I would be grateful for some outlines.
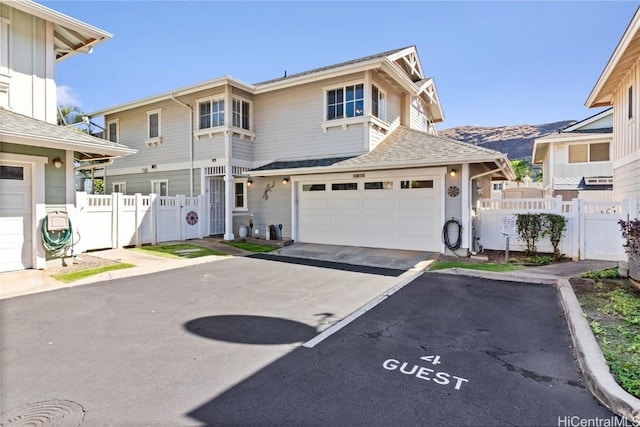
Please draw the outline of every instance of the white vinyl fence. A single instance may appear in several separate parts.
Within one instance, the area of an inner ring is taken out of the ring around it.
[[[79,191],[76,195],[76,223],[74,227],[74,241],[78,241],[73,252],[83,252],[89,250],[135,246],[170,241],[178,241],[203,237],[205,224],[202,209],[202,196],[188,197],[181,195],[168,197],[164,196],[135,194],[131,196],[115,193],[108,195],[91,195]]]
[[[504,250],[506,245],[506,237],[502,234],[503,222],[506,218],[525,213],[552,213],[562,215],[567,219],[567,228],[560,243],[561,252],[575,260],[589,259],[619,261],[626,260],[620,228],[618,220],[639,217],[638,201],[634,199],[620,202],[597,202],[574,199],[570,202],[563,202],[561,197],[539,199],[487,199],[479,201],[475,226],[475,236],[483,249]],[[553,253],[553,248],[548,237],[539,240],[537,246],[539,253]],[[527,247],[517,236],[510,237],[509,245],[510,250],[521,251]]]

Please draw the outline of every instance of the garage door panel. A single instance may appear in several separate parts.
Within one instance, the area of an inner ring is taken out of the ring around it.
[[[325,199],[311,199],[311,198],[305,201],[305,208],[308,209],[326,209],[328,201]]]
[[[0,179],[0,272],[32,268],[32,209],[31,186],[31,167],[27,165],[14,165],[10,164],[7,166],[23,168],[22,179]]]
[[[400,181],[408,178],[382,177],[379,181],[392,182],[391,189],[365,189],[363,182],[359,182],[357,191],[329,191],[322,193],[327,205],[319,204],[316,195],[303,191],[299,192],[298,215],[298,235],[301,242],[357,246],[436,251],[441,251],[440,233],[442,218],[443,195],[439,189],[440,177],[434,176],[425,176],[417,174],[413,179],[432,179],[435,187],[427,189],[411,188],[402,189]],[[332,188],[332,184],[344,181],[327,179],[323,182],[327,188]],[[327,217],[328,225],[321,228],[319,217]]]

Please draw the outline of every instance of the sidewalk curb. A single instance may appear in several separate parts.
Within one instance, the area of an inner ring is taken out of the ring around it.
[[[568,280],[559,278],[556,285],[560,293],[562,306],[572,338],[578,361],[588,387],[594,396],[605,406],[615,413],[627,419],[634,425],[640,425],[640,400],[631,395],[621,388],[611,374],[607,363],[576,296]]]
[[[437,273],[466,276],[480,278],[503,281],[519,282],[524,283],[540,284],[555,285],[557,281],[557,277],[551,277],[547,276],[530,274],[526,276],[518,275],[510,273],[501,273],[486,271],[461,268],[449,268],[451,269],[435,270],[428,271],[432,273]]]

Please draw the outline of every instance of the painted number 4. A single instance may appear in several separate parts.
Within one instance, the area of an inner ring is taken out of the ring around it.
[[[440,360],[440,356],[436,355],[429,355],[431,356],[426,356],[420,357],[420,359],[425,361],[430,362],[434,365],[437,365],[441,363]]]

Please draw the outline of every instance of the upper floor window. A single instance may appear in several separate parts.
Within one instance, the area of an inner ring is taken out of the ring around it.
[[[158,138],[161,134],[161,121],[160,110],[156,110],[147,112],[148,120],[148,139]]]
[[[107,139],[112,142],[117,143],[119,139],[118,130],[119,124],[118,120],[112,120],[114,121],[109,121],[107,124]]]
[[[633,117],[633,86],[630,86],[628,89],[628,119],[632,119]]]
[[[609,153],[610,147],[610,143],[594,143],[592,144],[575,144],[569,145],[569,163],[580,163],[602,161],[609,161],[610,159]]]
[[[210,100],[199,102],[199,129],[203,129],[220,126],[224,125],[224,99],[214,99]]]
[[[240,99],[234,98],[232,101],[232,125],[235,127],[250,130],[250,103],[246,101]]]
[[[372,87],[372,115],[386,122],[386,94],[381,90],[374,85]]]
[[[327,120],[338,119],[352,117],[363,116],[364,112],[364,84],[355,84],[326,91],[327,111]]]

